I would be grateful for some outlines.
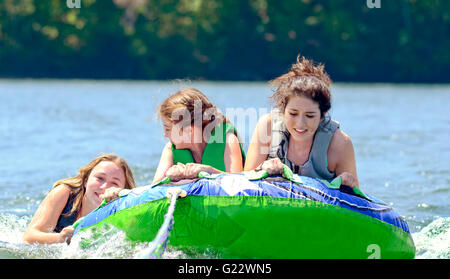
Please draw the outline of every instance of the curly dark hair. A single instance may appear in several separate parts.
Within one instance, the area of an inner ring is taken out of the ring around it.
[[[277,108],[284,112],[285,109],[290,97],[295,96],[302,96],[307,97],[318,103],[322,119],[331,107],[331,96],[330,87],[332,82],[328,74],[324,70],[324,65],[322,64],[314,65],[314,61],[299,55],[298,54],[296,63],[292,65],[291,70],[287,73],[277,78],[270,81],[271,86],[277,86],[273,95],[270,97]]]

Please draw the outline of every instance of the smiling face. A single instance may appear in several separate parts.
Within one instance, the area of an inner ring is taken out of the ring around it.
[[[104,193],[107,188],[114,187],[125,188],[126,181],[125,174],[122,168],[117,165],[113,162],[109,161],[100,161],[92,170],[87,180],[86,185],[86,190],[84,199],[83,206],[94,209],[100,205],[102,201],[100,196]]]
[[[321,112],[319,108],[319,104],[309,98],[301,96],[292,96],[286,105],[284,113],[286,127],[289,132],[291,136],[294,140],[299,141],[312,140],[321,120]]]

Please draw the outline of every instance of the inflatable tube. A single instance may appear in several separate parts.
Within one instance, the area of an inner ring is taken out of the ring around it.
[[[389,258],[414,258],[415,247],[406,222],[387,204],[375,198],[363,194],[357,195],[351,191],[343,191],[343,188],[334,189],[322,181],[295,175],[290,181],[279,176],[253,180],[242,174],[223,174],[200,179],[176,186],[186,191],[187,197],[178,199],[174,213],[174,224],[167,244],[177,249],[193,249],[199,252],[214,251],[223,258],[292,258],[296,259]],[[132,241],[152,241],[162,224],[169,205],[166,193],[171,184],[135,188],[119,198],[98,208],[83,218],[74,232],[91,231],[90,238],[102,237],[102,228],[113,226],[125,232],[128,239]]]

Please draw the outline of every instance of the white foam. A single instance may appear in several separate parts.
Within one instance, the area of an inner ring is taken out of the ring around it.
[[[413,238],[416,248],[416,259],[450,259],[450,217],[439,217],[419,232],[411,234]]]

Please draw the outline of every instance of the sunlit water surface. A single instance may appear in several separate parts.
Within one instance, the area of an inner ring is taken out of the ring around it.
[[[22,244],[21,236],[39,204],[57,180],[76,175],[79,168],[101,153],[113,152],[125,158],[132,168],[138,185],[151,183],[164,142],[162,126],[155,113],[157,107],[168,94],[186,86],[199,88],[225,113],[229,112],[240,133],[246,150],[258,117],[270,110],[269,96],[273,93],[266,83],[159,82],[52,80],[0,80],[0,193],[0,258],[131,258],[147,247],[148,243],[129,243],[122,232],[113,233],[107,241],[91,249],[80,249],[75,236],[71,245],[30,246]],[[331,116],[341,123],[341,129],[351,137],[355,149],[359,182],[362,190],[389,203],[407,220],[417,249],[416,258],[450,258],[450,166],[450,117],[447,111],[450,100],[450,87],[434,85],[346,84],[335,84],[332,89],[333,97]],[[198,254],[167,249],[163,258],[213,258],[221,256],[213,253]],[[247,115],[240,119],[238,115]]]

